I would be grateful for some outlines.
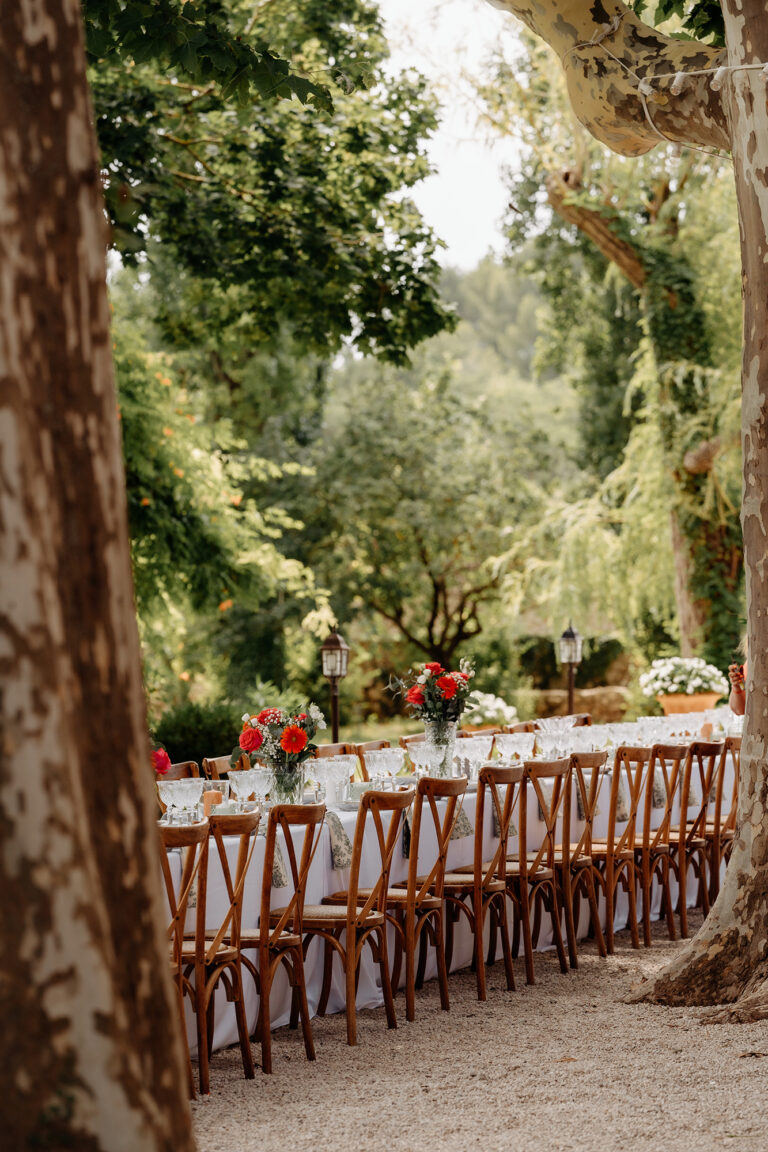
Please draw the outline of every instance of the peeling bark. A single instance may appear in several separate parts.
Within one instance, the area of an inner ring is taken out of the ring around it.
[[[116,395],[112,376],[105,266],[105,226],[85,72],[80,13],[76,0],[21,0],[4,8],[0,27],[0,820],[3,830],[0,858],[0,1051],[7,1081],[0,1108],[4,1146],[133,1151],[192,1149],[184,1057],[162,923],[154,805],[131,579]]]
[[[720,894],[702,928],[650,987],[641,989],[634,999],[673,1004],[734,1004],[713,1018],[747,1020],[768,1017],[768,544],[768,341],[765,336],[768,293],[768,107],[765,76],[758,70],[730,72],[720,93],[712,93],[707,76],[687,82],[680,96],[652,106],[654,122],[666,137],[684,143],[722,147],[732,150],[741,231],[744,307],[742,430],[744,469],[742,516],[747,584],[749,659],[745,733],[742,752],[739,812],[734,850]],[[555,49],[563,60],[575,113],[593,135],[619,153],[636,156],[652,148],[660,139],[646,119],[635,78],[689,69],[768,62],[768,25],[762,0],[723,0],[727,49],[721,52],[700,44],[672,41],[642,23],[619,2],[604,7],[600,0],[489,0],[516,15]],[[628,71],[595,46],[583,46],[617,14],[622,16],[620,26],[602,42],[627,65]]]

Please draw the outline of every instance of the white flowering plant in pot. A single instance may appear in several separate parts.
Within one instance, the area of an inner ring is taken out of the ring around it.
[[[473,727],[484,725],[508,725],[516,723],[518,719],[517,709],[514,705],[508,704],[501,698],[491,693],[484,693],[475,691],[472,697],[473,701],[464,714],[464,724]]]
[[[726,678],[718,668],[697,657],[668,657],[655,660],[648,671],[639,677],[640,688],[645,695],[651,697],[680,694],[690,695],[716,693],[720,695],[728,695],[728,683]]]

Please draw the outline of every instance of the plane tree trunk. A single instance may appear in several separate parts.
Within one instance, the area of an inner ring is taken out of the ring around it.
[[[723,0],[727,48],[721,51],[695,42],[674,40],[645,25],[623,3],[585,0],[491,0],[495,6],[515,14],[553,47],[562,60],[575,113],[594,136],[622,155],[641,155],[665,138],[681,143],[732,150],[741,233],[744,305],[744,341],[742,383],[742,433],[744,472],[742,515],[748,610],[749,664],[738,822],[734,852],[717,901],[699,933],[637,998],[672,1004],[729,1004],[718,1016],[748,1020],[768,1016],[768,668],[768,574],[766,544],[768,534],[768,354],[766,303],[768,296],[768,105],[763,70],[729,72],[721,91],[712,90],[708,76],[689,79],[679,97],[670,94],[665,80],[662,102],[648,96],[647,115],[638,82],[681,71],[768,62],[768,25],[761,0]]]
[[[3,9],[0,39],[0,818],[3,832],[0,859],[0,1050],[6,1081],[1,1108],[4,1147],[137,1151],[192,1149],[184,1053],[164,939],[153,790],[132,590],[116,393],[112,376],[105,263],[105,225],[86,80],[79,6],[75,0],[22,0]]]

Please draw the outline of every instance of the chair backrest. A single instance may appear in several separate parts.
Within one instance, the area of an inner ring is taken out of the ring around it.
[[[524,765],[524,776],[520,805],[518,851],[520,877],[524,880],[529,873],[534,873],[541,868],[554,868],[556,844],[561,844],[564,849],[570,840],[571,758],[547,761],[526,761]],[[544,835],[534,857],[528,859],[527,829],[528,787],[533,789],[545,829]]]
[[[381,739],[366,742],[354,745],[354,748],[359,760],[362,778],[365,782],[369,780],[369,773],[366,765],[365,754],[371,751],[377,751],[391,747],[389,740]]]
[[[370,790],[364,793],[360,803],[353,840],[348,891],[347,912],[348,933],[353,927],[360,926],[371,912],[385,912],[390,871],[396,844],[400,843],[403,825],[408,811],[415,797],[415,788],[408,788],[395,792],[387,792]],[[358,890],[360,886],[360,870],[366,827],[369,817],[374,827],[380,869],[367,897],[358,899]],[[390,818],[385,830],[384,814],[389,814]]]
[[[687,847],[695,838],[704,836],[711,793],[715,779],[715,775],[724,751],[724,742],[693,741],[688,748],[682,774],[680,799],[679,844]],[[691,803],[694,783],[700,790],[700,796]],[[697,808],[693,820],[688,820],[688,806]]]
[[[479,735],[485,735],[492,736],[504,731],[500,726],[471,726],[457,731],[457,738],[462,738],[471,737]]]
[[[573,727],[592,726],[592,718],[590,713],[582,713],[580,714],[574,714],[573,719]]]
[[[184,826],[161,825],[159,829],[160,858],[170,916],[168,935],[171,946],[171,961],[175,968],[178,980],[182,981],[182,950],[190,898],[194,885],[197,880],[196,909],[196,940],[204,942],[205,932],[206,897],[209,831],[209,820],[204,820],[192,825]],[[176,889],[168,853],[175,849],[180,850],[182,862],[180,883]]]
[[[399,745],[403,748],[407,750],[411,744],[424,742],[426,733],[422,732],[399,737]]]
[[[251,767],[250,761],[247,753],[244,752],[238,759],[234,768],[232,766],[230,760],[230,756],[221,756],[202,759],[202,767],[204,775],[208,778],[216,780],[226,778],[228,773],[232,771],[247,769]]]
[[[451,835],[460,811],[467,785],[466,778],[448,779],[424,777],[418,781],[412,823],[407,888],[409,907],[414,908],[431,890],[434,896],[441,897],[443,892],[446,858]],[[419,849],[421,841],[423,814],[425,807],[431,815],[436,839],[436,857],[428,872],[419,880]],[[442,813],[437,806],[437,800],[447,801]]]
[[[164,774],[163,779],[168,780],[175,780],[188,778],[199,777],[199,765],[194,761],[171,763],[169,770]]]
[[[301,936],[307,880],[312,861],[319,845],[326,811],[325,804],[304,805],[276,805],[271,808],[267,826],[261,897],[260,944],[265,948],[276,941],[284,930]],[[278,830],[282,831],[285,844],[284,860],[287,855],[293,887],[293,893],[287,905],[283,907],[275,924],[270,927],[272,881]],[[291,829],[303,827],[305,831],[298,857]]]
[[[229,906],[215,935],[206,944],[206,961],[212,961],[226,935],[234,947],[239,947],[241,930],[243,889],[255,846],[260,820],[259,811],[234,815],[213,815],[209,817],[210,834],[215,843],[229,901]],[[224,841],[225,836],[239,836],[238,854],[233,873]]]
[[[654,850],[660,845],[668,844],[669,839],[669,831],[676,801],[681,771],[689,748],[683,744],[654,744],[651,751],[646,784],[642,828],[642,851]],[[663,814],[656,827],[652,828],[653,811],[663,804]]]
[[[742,740],[742,736],[732,736],[725,740],[722,757],[721,768],[718,773],[718,780],[719,790],[716,796],[715,815],[716,824],[720,831],[735,832],[738,807],[738,802],[740,775],[740,759]],[[729,755],[732,759],[734,771],[729,810],[722,816],[723,802],[723,794],[727,762]]]
[[[343,743],[325,744],[318,745],[314,753],[314,758],[333,757],[341,755],[357,755],[356,744]]]
[[[475,825],[473,869],[475,891],[487,887],[494,879],[505,879],[509,835],[513,812],[518,802],[524,773],[523,766],[499,767],[486,765],[479,771]],[[484,860],[484,816],[486,804],[490,806],[498,840],[495,851],[489,860]]]
[[[535,721],[531,720],[532,721],[519,722],[515,724],[505,726],[502,728],[502,732],[511,734],[520,733],[532,733],[536,731],[536,726]]]
[[[605,777],[603,769],[607,760],[607,752],[571,753],[570,766],[572,780],[571,786],[576,798],[577,810],[577,819],[584,824],[578,839],[572,844],[569,836],[568,841],[562,839],[564,858],[566,862],[576,862],[582,858],[591,858],[593,828],[599,796]]]
[[[612,774],[609,809],[607,839],[608,852],[613,855],[617,852],[628,850],[634,851],[638,809],[652,749],[648,747],[622,744],[616,749]],[[617,834],[617,824],[624,824],[623,829]]]

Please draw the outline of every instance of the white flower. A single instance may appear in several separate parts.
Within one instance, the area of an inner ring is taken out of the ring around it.
[[[243,722],[247,722],[251,720],[250,714],[247,712],[243,714],[241,718]]]

